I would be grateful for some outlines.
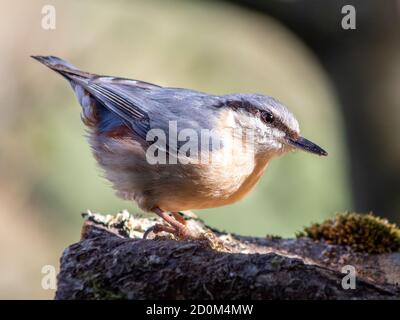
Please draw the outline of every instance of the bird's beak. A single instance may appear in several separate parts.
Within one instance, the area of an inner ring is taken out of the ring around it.
[[[310,141],[300,136],[301,137],[295,138],[288,138],[287,140],[289,145],[290,145],[298,149],[300,149],[321,156],[327,156],[328,154],[327,152],[317,145]]]

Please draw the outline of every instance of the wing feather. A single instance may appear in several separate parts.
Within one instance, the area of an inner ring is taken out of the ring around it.
[[[71,79],[80,85],[96,99],[107,109],[119,117],[137,133],[140,138],[145,139],[146,135],[150,128],[150,122],[148,114],[135,102],[121,91],[117,91],[113,82],[101,81],[99,77],[96,77],[96,81],[94,81],[90,78],[82,78],[75,74],[73,75],[69,75]]]

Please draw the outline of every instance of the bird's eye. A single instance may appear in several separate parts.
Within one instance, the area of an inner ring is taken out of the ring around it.
[[[265,111],[261,113],[261,117],[264,122],[268,123],[272,123],[274,120],[274,116],[272,115],[273,114],[267,111]]]

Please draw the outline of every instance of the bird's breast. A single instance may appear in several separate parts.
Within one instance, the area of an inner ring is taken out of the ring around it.
[[[180,173],[170,175],[170,182],[168,190],[164,197],[160,197],[160,207],[167,211],[175,211],[212,208],[231,204],[240,200],[250,192],[258,182],[266,168],[268,161],[265,159],[248,160],[247,162],[230,164],[228,165],[224,163],[216,161],[206,165],[187,165],[179,168]]]
[[[211,208],[231,204],[241,199],[252,190],[262,175],[267,165],[269,159],[265,157],[258,157],[245,149],[235,148],[234,156],[228,157],[225,147],[212,152],[209,162],[191,163],[183,164],[179,162],[175,164],[171,163],[152,165],[146,160],[146,152],[144,148],[125,127],[119,127],[100,135],[95,133],[90,136],[90,140],[95,157],[105,172],[105,176],[111,181],[118,194],[125,199],[135,200],[141,209],[148,211],[157,206],[166,211],[176,211]]]

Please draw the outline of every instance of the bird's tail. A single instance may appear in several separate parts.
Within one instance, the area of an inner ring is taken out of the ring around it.
[[[92,96],[87,96],[87,92],[86,89],[90,81],[95,75],[85,72],[81,71],[74,66],[63,60],[57,57],[51,56],[30,56],[33,58],[44,64],[46,66],[63,76],[70,84],[73,89],[78,100],[82,107],[82,112],[81,116],[82,120],[87,126],[92,127],[96,124],[98,119],[96,117],[97,100]]]
[[[53,56],[34,56],[30,56],[35,59],[56,72],[60,74],[69,80],[78,80],[87,79],[92,77],[95,75],[85,72],[81,71],[71,64],[57,57]]]
[[[147,127],[149,120],[147,114],[140,106],[140,100],[131,93],[122,90],[122,85],[117,91],[115,88],[121,80],[131,84],[130,90],[136,93],[138,88],[141,90],[155,87],[159,88],[154,85],[134,80],[120,79],[113,77],[101,76],[81,71],[67,62],[59,58],[52,56],[31,56],[51,69],[60,74],[69,81],[83,110],[82,118],[85,124],[92,126],[98,121],[97,117],[99,108],[104,108],[127,123],[135,127],[135,131],[139,133],[140,136],[145,138],[147,131]]]

